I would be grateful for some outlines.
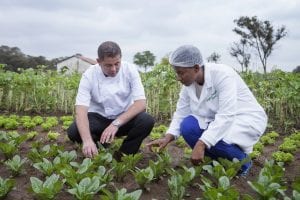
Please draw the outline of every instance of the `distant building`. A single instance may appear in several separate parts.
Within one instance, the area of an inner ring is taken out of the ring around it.
[[[66,74],[70,74],[74,72],[82,73],[91,65],[97,64],[97,61],[83,56],[80,54],[76,54],[61,61],[57,63],[57,71],[60,72],[65,72]]]

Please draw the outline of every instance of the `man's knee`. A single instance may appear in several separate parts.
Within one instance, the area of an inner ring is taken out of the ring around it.
[[[74,142],[78,142],[81,143],[82,141],[79,133],[78,130],[77,126],[75,122],[73,122],[67,130],[67,134],[70,140]]]
[[[151,131],[154,126],[155,122],[154,118],[149,114],[145,112],[139,115],[139,120],[144,130],[143,133],[144,134],[147,136],[149,135]]]
[[[148,127],[152,129],[154,125],[155,122],[153,117],[147,113],[142,113],[140,116],[140,120],[142,124],[144,127]]]
[[[185,135],[190,135],[193,131],[193,123],[197,122],[197,121],[193,116],[189,116],[185,118],[184,118],[180,125],[180,132],[183,137],[187,136]]]

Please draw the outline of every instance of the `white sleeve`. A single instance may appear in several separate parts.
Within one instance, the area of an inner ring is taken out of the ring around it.
[[[227,135],[230,128],[235,118],[237,110],[237,87],[235,79],[235,76],[230,75],[224,77],[217,83],[215,87],[219,95],[219,108],[215,116],[214,122],[212,121],[199,139],[203,141],[209,148],[213,146]]]
[[[76,98],[76,102],[75,105],[81,105],[89,107],[91,98],[91,84],[86,74],[84,73],[81,78],[79,86],[78,91]]]
[[[176,139],[177,138],[180,136],[180,125],[183,119],[184,118],[190,114],[191,114],[190,103],[190,97],[188,96],[188,92],[186,88],[184,87],[183,86],[180,92],[179,99],[177,103],[176,111],[174,112],[172,120],[168,129],[166,133],[168,133],[174,135]]]
[[[128,67],[132,68],[130,70],[130,80],[131,93],[133,101],[142,99],[146,99],[146,98],[143,85],[141,79],[141,78],[138,71],[136,66],[135,65],[131,65]]]

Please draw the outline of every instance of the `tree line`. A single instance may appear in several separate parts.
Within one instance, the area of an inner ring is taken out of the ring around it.
[[[1,66],[5,68],[5,70],[14,71],[18,73],[19,69],[37,68],[40,66],[44,66],[44,68],[51,70],[56,70],[56,63],[65,58],[63,57],[57,58],[49,60],[48,60],[43,56],[32,56],[24,54],[18,47],[11,47],[3,45],[1,46],[0,47],[0,62]]]

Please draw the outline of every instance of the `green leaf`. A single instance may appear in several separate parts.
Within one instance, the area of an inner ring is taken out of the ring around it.
[[[219,178],[219,187],[220,185],[222,189],[225,190],[229,188],[230,186],[230,182],[228,177],[224,176],[223,176]]]
[[[43,183],[42,181],[35,177],[30,177],[31,184],[32,190],[36,193],[40,193]]]

